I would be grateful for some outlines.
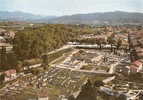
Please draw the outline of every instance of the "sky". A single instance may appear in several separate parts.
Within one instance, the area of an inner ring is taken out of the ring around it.
[[[21,11],[35,14],[42,15],[54,15],[58,16],[67,15],[77,14],[86,13],[105,12],[114,11],[120,11],[137,12],[142,12],[143,14],[143,0],[0,0],[0,11]]]

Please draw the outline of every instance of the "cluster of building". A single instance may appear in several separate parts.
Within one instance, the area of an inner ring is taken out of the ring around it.
[[[0,73],[1,80],[0,81],[3,82],[1,81],[6,82],[11,81],[17,78],[17,73],[15,69],[11,69]],[[2,79],[2,77],[3,77],[3,78]]]
[[[132,65],[128,66],[129,70],[129,73],[132,73],[143,72],[143,33],[142,32],[138,32],[136,33],[133,32],[129,33],[128,39],[129,37],[130,52],[131,64]]]
[[[0,28],[0,43],[6,43],[8,39],[14,39],[15,35],[15,32],[13,31],[8,31],[4,29]]]

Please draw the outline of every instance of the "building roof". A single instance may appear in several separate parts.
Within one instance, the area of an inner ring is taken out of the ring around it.
[[[133,61],[135,62],[131,63],[137,67],[142,66],[143,65],[142,62],[141,63],[138,59],[137,61]]]
[[[9,76],[16,73],[16,70],[15,69],[11,69],[4,72],[7,76]]]
[[[131,65],[128,67],[133,68],[137,70],[138,68],[138,67],[134,65]]]
[[[133,62],[134,65],[138,66],[142,65],[142,61],[141,63],[139,60]]]

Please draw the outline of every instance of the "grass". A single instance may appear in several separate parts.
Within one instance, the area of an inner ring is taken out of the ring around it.
[[[65,60],[68,55],[71,55],[69,54],[73,51],[71,49],[70,51],[63,53],[64,54],[60,57],[51,62],[51,64],[58,64]]]
[[[51,54],[47,55],[48,56],[47,59],[48,64],[49,63],[56,59],[60,57],[64,54],[71,51],[73,49],[69,48],[71,49],[67,48],[69,49],[65,49]]]

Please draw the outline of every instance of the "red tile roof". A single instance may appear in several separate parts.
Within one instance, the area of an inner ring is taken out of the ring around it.
[[[138,67],[134,65],[130,65],[130,68],[138,69]]]
[[[135,47],[137,54],[139,52],[143,52],[143,48],[137,47],[136,49]]]
[[[9,75],[14,74],[16,73],[16,70],[14,69],[10,69],[12,70],[8,70],[4,72],[7,76],[11,76]]]
[[[142,61],[141,63],[138,59],[137,61],[133,61],[135,62],[131,63],[137,67],[142,66]]]

